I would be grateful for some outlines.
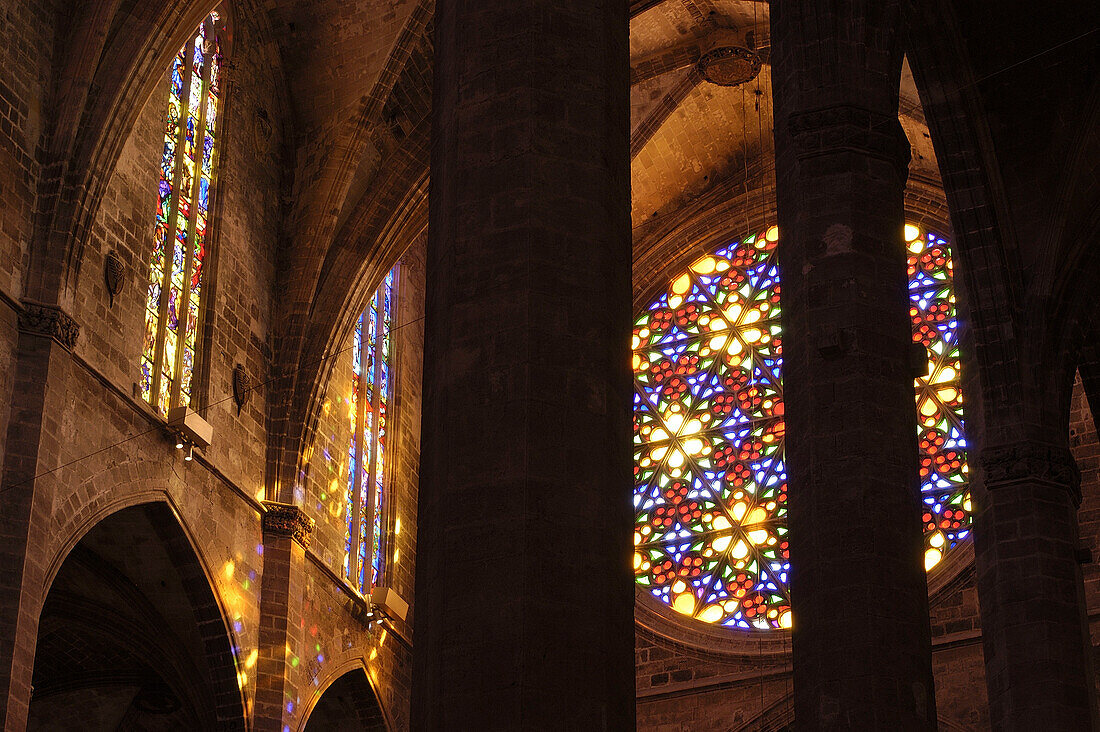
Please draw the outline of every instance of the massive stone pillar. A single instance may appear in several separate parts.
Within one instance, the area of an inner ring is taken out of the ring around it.
[[[1026,440],[981,449],[981,482],[975,493],[976,512],[974,534],[977,576],[992,727],[998,730],[1044,729],[1073,730],[1095,729],[1096,721],[1081,574],[1077,561],[1078,541],[1077,511],[1081,500],[1078,469],[1062,434],[1048,443]]]
[[[306,695],[304,690],[294,688],[290,679],[294,677],[289,652],[300,647],[302,630],[292,616],[289,608],[303,595],[305,553],[313,528],[313,522],[298,506],[265,500],[265,512],[262,517],[264,566],[260,594],[259,654],[256,669],[256,693],[252,728],[258,732],[280,732],[288,728],[285,723],[294,723],[294,702]]]
[[[436,7],[436,51],[433,105],[422,462],[416,567],[413,729],[632,729],[634,707],[629,335],[631,294],[630,279],[627,4],[621,0],[438,0]]]
[[[795,718],[800,729],[932,729],[936,725],[926,581],[923,562],[913,381],[915,360],[908,314],[906,254],[903,242],[903,195],[910,149],[897,118],[900,64],[898,4],[879,0],[841,4],[784,0],[771,5],[777,161],[777,194],[784,323],[784,382],[787,434]]]
[[[45,555],[46,533],[57,487],[55,471],[61,466],[64,444],[63,415],[67,407],[71,351],[80,330],[75,321],[59,307],[24,301],[18,316],[18,334],[14,356],[12,399],[0,485],[0,568],[0,725],[5,729],[22,729],[26,726],[40,610],[45,597],[47,565],[51,558]]]

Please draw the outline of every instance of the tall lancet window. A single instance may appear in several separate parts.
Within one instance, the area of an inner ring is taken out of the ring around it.
[[[391,362],[392,346],[391,331],[394,309],[395,269],[389,272],[376,291],[356,324],[352,352],[353,382],[350,402],[351,438],[349,453],[349,479],[347,495],[347,524],[344,566],[345,575],[360,592],[367,593],[379,582],[384,568],[382,532],[383,528],[382,514],[386,499],[385,495],[388,438],[390,424]]]
[[[202,310],[203,266],[206,257],[209,208],[216,162],[215,156],[221,88],[221,45],[225,30],[224,20],[217,11],[211,13],[174,57],[168,101],[148,286],[140,380],[142,397],[163,415],[173,407],[191,404],[193,377],[197,358],[196,345]]]

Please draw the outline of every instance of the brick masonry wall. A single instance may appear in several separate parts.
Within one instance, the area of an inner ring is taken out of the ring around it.
[[[34,205],[40,152],[49,104],[50,81],[55,43],[54,19],[62,3],[45,0],[4,0],[0,5],[0,209],[3,213],[0,223],[0,292],[17,299],[22,291],[22,275],[26,264]]]
[[[149,501],[168,500],[201,559],[229,626],[246,694],[251,696],[250,659],[257,646],[258,596],[263,566],[259,511],[200,461],[186,462],[165,433],[151,426],[149,419],[131,400],[113,390],[87,368],[74,367],[65,399],[67,408],[63,417],[61,463],[69,465],[56,472],[48,545],[37,548],[53,574],[75,542],[98,521],[126,506]],[[91,455],[92,448],[123,441],[132,438],[116,447]]]
[[[1082,564],[1082,570],[1093,652],[1094,683],[1100,696],[1100,675],[1096,674],[1100,666],[1100,486],[1100,438],[1095,427],[1095,423],[1078,374],[1070,406],[1070,446],[1081,474],[1082,502],[1078,515],[1081,548],[1090,552],[1090,561]]]
[[[137,395],[136,384],[141,353],[157,184],[169,79],[167,74],[146,103],[121,153],[93,225],[71,311],[82,331],[74,353],[81,365],[73,387],[72,412],[64,418],[72,433],[65,461],[76,460],[132,434],[147,433],[144,437],[73,465],[72,471],[83,476],[73,494],[59,491],[55,513],[60,538],[71,536],[70,513],[87,518],[93,508],[169,494],[216,584],[234,637],[242,686],[252,696],[259,590],[263,566],[257,499],[263,499],[264,419],[264,383],[270,376],[269,324],[282,183],[279,156],[283,110],[269,108],[277,94],[276,70],[266,65],[258,47],[256,30],[244,16],[235,30],[236,50],[228,59],[214,192],[207,245],[200,351],[210,360],[198,366],[194,402],[214,428],[214,442],[200,461],[185,463],[157,425],[161,423]],[[125,266],[125,286],[110,306],[103,275],[106,253],[114,250]],[[233,367],[244,363],[255,387],[240,415],[232,398]],[[256,124],[261,108],[268,124]]]
[[[384,509],[385,521],[392,531],[400,519],[401,533],[386,549],[387,579],[407,600],[412,598],[411,561],[415,556],[415,503],[419,464],[419,425],[423,352],[423,240],[419,240],[399,260],[400,277],[397,308],[394,319],[392,362],[396,379],[391,407],[391,429],[387,446],[387,504]],[[321,414],[313,446],[307,449],[308,461],[305,507],[316,521],[311,550],[333,573],[342,574],[346,526],[346,504],[348,477],[352,375],[352,335],[349,331],[339,346],[322,404]]]
[[[3,464],[7,438],[6,426],[9,422],[12,399],[12,390],[15,376],[13,368],[17,338],[17,316],[15,310],[7,306],[6,302],[0,302],[0,424],[6,428],[0,430],[0,464]]]
[[[0,3],[0,298],[17,302],[23,291],[23,277],[28,257],[39,170],[39,163],[53,56],[55,30],[52,22],[58,3],[47,0],[28,2],[5,0]],[[4,302],[0,303],[0,424],[7,425],[13,377],[12,356],[15,345],[15,314]],[[0,465],[5,452],[6,430],[0,430]]]
[[[352,358],[350,349],[352,335],[348,334],[342,341],[334,363],[322,404],[321,414],[312,447],[306,449],[308,470],[304,505],[316,522],[310,550],[333,572],[343,577],[343,561],[346,526],[346,498],[348,479],[348,452],[351,439],[349,412],[351,408]]]
[[[274,281],[285,193],[290,184],[285,167],[289,112],[266,39],[247,13],[235,15],[234,48],[228,60],[205,280],[202,350],[209,360],[199,366],[194,402],[214,428],[215,442],[199,459],[187,463],[135,391],[140,357],[152,230],[168,83],[167,73],[144,105],[107,185],[84,252],[73,302],[66,309],[81,326],[62,417],[64,443],[60,463],[69,464],[49,481],[53,505],[48,545],[36,548],[56,572],[67,552],[92,525],[121,507],[152,500],[169,502],[198,552],[226,617],[249,710],[255,689],[259,594],[264,566],[258,501],[264,497],[265,383],[272,376],[271,327],[276,296]],[[14,304],[20,295],[34,204],[35,164],[52,59],[54,9],[43,3],[5,3],[0,10],[0,234],[0,296]],[[385,632],[354,619],[345,589],[314,561],[306,560],[302,597],[291,598],[290,620],[297,629],[288,672],[299,697],[290,715],[303,719],[317,692],[353,664],[365,665],[388,715],[399,729],[407,727],[409,667],[408,626]],[[406,254],[398,323],[412,322],[395,334],[398,385],[390,450],[394,475],[390,525],[401,519],[401,533],[390,543],[388,582],[412,601],[423,325],[423,241]],[[310,466],[308,513],[317,520],[316,556],[338,575],[344,532],[317,487],[335,478],[316,456]],[[7,425],[16,337],[14,309],[0,302],[0,423]],[[347,426],[332,410],[321,426],[319,445],[327,444],[332,455],[347,455]],[[106,253],[116,251],[125,265],[125,287],[110,305],[103,275]],[[243,364],[256,387],[239,415],[231,394],[234,365]],[[334,371],[334,383],[350,384],[350,358]],[[337,481],[341,497],[346,481],[346,464]]]

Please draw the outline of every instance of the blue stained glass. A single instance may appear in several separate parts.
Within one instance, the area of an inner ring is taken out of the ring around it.
[[[353,424],[353,444],[358,444],[362,458],[357,479],[348,481],[348,501],[357,489],[361,511],[349,524],[349,533],[359,538],[354,558],[350,541],[346,551],[345,564],[351,573],[354,565],[356,587],[365,593],[380,580],[385,565],[383,556],[385,523],[382,517],[384,502],[386,460],[384,455],[389,377],[389,346],[390,312],[392,306],[394,274],[392,270],[372,296],[357,323],[352,344],[352,363],[354,372],[361,375],[357,386],[363,417],[362,424]],[[368,489],[372,485],[375,492],[372,506]],[[357,474],[353,466],[351,475]]]
[[[782,455],[784,439],[779,275],[775,254],[778,232],[774,227],[761,236],[746,237],[692,263],[636,318],[633,344],[636,543],[634,562],[636,581],[673,610],[704,622],[736,628],[769,630],[790,627],[786,525],[786,470]],[[919,228],[907,225],[914,342],[925,344],[934,371],[914,384],[921,446],[921,484],[925,493],[925,567],[931,570],[945,552],[969,534],[970,506],[958,371],[959,365],[949,245],[940,237],[921,238]]]
[[[195,357],[193,332],[198,320],[198,303],[197,292],[203,244],[192,240],[198,232],[190,232],[189,224],[192,173],[188,168],[187,158],[198,136],[204,135],[196,115],[184,113],[184,93],[201,101],[203,90],[205,22],[217,21],[217,14],[212,14],[174,57],[166,112],[160,174],[157,186],[157,205],[149,285],[149,306],[146,317],[146,346],[142,362],[143,394],[162,414],[179,399],[181,403],[187,403]],[[174,334],[179,325],[180,292],[176,288],[189,281],[195,285],[187,314],[187,330],[178,344]],[[174,284],[164,305],[158,306],[161,284],[166,276]],[[176,358],[180,359],[182,392],[174,392],[169,378],[177,369]],[[198,254],[190,264],[186,261],[185,252],[190,250]],[[174,237],[168,240],[168,230],[174,221],[176,229]],[[165,262],[169,240],[173,244],[170,261]],[[183,155],[178,155],[181,136],[184,144]],[[210,192],[205,190],[204,201],[208,200]],[[210,105],[211,114],[216,113],[215,105]],[[146,377],[159,383],[145,383]]]

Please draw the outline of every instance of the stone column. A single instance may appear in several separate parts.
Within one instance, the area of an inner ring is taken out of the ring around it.
[[[631,441],[629,151],[627,3],[620,0],[438,0],[436,17],[422,454],[419,502],[412,722],[413,729],[632,729],[634,721]]]
[[[784,327],[784,388],[786,408],[795,718],[802,729],[934,729],[936,724],[926,580],[923,564],[913,359],[903,227],[903,195],[910,149],[897,118],[900,63],[900,9],[893,2],[848,3],[842,13],[834,4],[785,0],[771,5],[778,215]]]
[[[1077,560],[1078,540],[1077,510],[1081,501],[1078,468],[1066,445],[1023,442],[981,449],[981,478],[975,490],[975,557],[992,728],[999,730],[1095,730],[1096,718],[1089,654],[1091,650],[1084,609],[1082,579]]]
[[[265,511],[262,520],[264,563],[260,594],[259,654],[256,669],[256,694],[252,728],[257,731],[281,732],[286,728],[284,723],[295,724],[294,704],[303,691],[292,687],[288,679],[291,670],[286,648],[299,648],[300,628],[291,618],[290,607],[292,597],[296,602],[302,597],[305,551],[309,544],[314,522],[298,506],[270,501],[264,501]]]
[[[44,600],[46,567],[50,557],[45,556],[45,540],[56,483],[52,471],[60,467],[63,446],[62,417],[67,407],[71,352],[80,331],[76,322],[59,307],[24,301],[19,312],[11,408],[3,460],[3,478],[0,482],[0,602],[0,724],[5,729],[24,729],[27,720],[40,609]]]

